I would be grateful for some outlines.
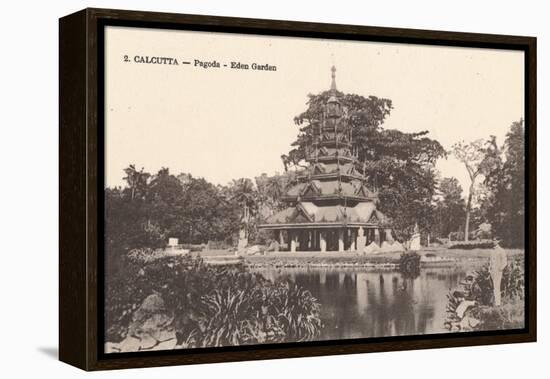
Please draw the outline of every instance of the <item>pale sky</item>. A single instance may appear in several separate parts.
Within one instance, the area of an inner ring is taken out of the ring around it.
[[[106,186],[123,185],[123,169],[132,163],[154,174],[162,167],[168,167],[172,173],[186,172],[218,184],[226,184],[233,179],[283,172],[280,155],[287,153],[298,132],[292,118],[306,109],[307,94],[322,92],[330,87],[330,67],[335,64],[337,87],[341,92],[392,99],[394,108],[383,127],[409,132],[426,130],[448,150],[458,140],[470,141],[496,135],[500,145],[512,122],[524,117],[524,79],[523,52],[498,50],[312,39],[114,27],[106,29],[106,101],[105,114]],[[465,191],[468,186],[467,172],[453,157],[436,164],[442,176],[457,176]],[[235,70],[223,67],[233,61],[275,65],[278,71]],[[180,65],[140,64],[133,61],[136,55],[178,58]],[[180,63],[195,59],[206,61],[216,60],[222,67],[207,69]],[[126,54],[132,62],[123,62]]]

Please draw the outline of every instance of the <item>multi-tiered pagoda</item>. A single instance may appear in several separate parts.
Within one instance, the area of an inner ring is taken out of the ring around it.
[[[377,209],[378,195],[368,186],[363,167],[357,158],[357,149],[353,142],[353,135],[347,110],[341,103],[335,80],[335,67],[332,67],[332,81],[328,100],[324,107],[321,120],[310,125],[314,135],[312,146],[307,147],[306,158],[309,167],[298,175],[297,182],[289,187],[283,199],[288,206],[283,210],[269,217],[259,228],[275,231],[282,246],[287,246],[292,251],[335,251],[358,250],[375,241],[379,247],[386,234],[390,236],[387,218]]]

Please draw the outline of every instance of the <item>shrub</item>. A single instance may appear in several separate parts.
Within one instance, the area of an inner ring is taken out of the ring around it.
[[[440,245],[446,245],[449,243],[449,239],[447,238],[437,237],[433,237],[430,243],[433,245],[439,244]]]
[[[464,232],[458,231],[460,232],[453,232],[449,233],[449,240],[452,241],[463,241],[465,236]]]
[[[142,253],[126,256],[122,271],[115,277],[107,278],[105,312],[106,340],[116,342],[125,337],[135,311],[149,295],[156,293],[162,298],[166,312],[171,316],[178,344],[188,347],[206,347],[263,343],[290,342],[309,340],[317,336],[321,328],[318,301],[307,291],[288,281],[271,282],[259,274],[252,274],[243,267],[209,266],[200,259],[187,256],[176,256],[145,260]]]
[[[513,301],[515,302],[510,302],[498,307],[482,306],[474,308],[471,313],[471,316],[481,321],[476,328],[478,330],[497,330],[523,328],[524,324],[524,302]]]
[[[267,245],[270,241],[274,239],[275,236],[273,231],[269,230],[261,229],[255,233],[253,240],[252,238],[252,244],[255,245]]]
[[[417,278],[420,274],[420,261],[421,257],[418,253],[414,252],[408,252],[401,254],[399,264],[399,269],[402,275],[407,278]]]
[[[489,249],[494,248],[495,245],[493,240],[474,240],[472,241],[459,241],[457,242],[453,241],[449,247],[449,249],[461,249],[465,250],[476,249]]]
[[[487,265],[467,276],[461,283],[460,287],[448,294],[447,315],[445,326],[452,331],[454,326],[458,326],[465,317],[475,320],[472,330],[484,330],[507,329],[522,327],[524,322],[524,297],[525,293],[524,280],[524,269],[521,261],[513,261],[508,264],[503,272],[501,288],[502,305],[498,307],[494,306],[494,285]],[[473,304],[461,318],[457,313],[457,309],[463,301],[468,301]]]
[[[525,276],[523,264],[522,260],[515,260],[506,266],[503,272],[503,276],[501,284],[501,289],[503,296],[511,301],[523,300],[525,296]]]

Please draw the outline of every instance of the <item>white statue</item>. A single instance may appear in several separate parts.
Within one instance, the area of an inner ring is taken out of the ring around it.
[[[242,228],[239,232],[239,237],[237,249],[238,252],[243,252],[243,251],[248,245],[248,240],[246,237],[246,231],[243,229]]]
[[[359,226],[358,233],[356,240],[356,245],[355,247],[358,252],[363,252],[364,249],[366,245],[367,240],[365,236],[364,235],[364,230],[361,226],[360,228]]]
[[[495,246],[491,252],[490,261],[490,273],[493,281],[494,293],[494,306],[501,306],[501,285],[503,273],[504,268],[507,266],[507,258],[505,250],[499,245],[499,241],[495,241]]]
[[[419,230],[418,224],[416,223],[415,222],[414,232],[410,240],[410,244],[409,249],[415,251],[417,251],[421,249],[421,243],[420,245],[421,236]]]

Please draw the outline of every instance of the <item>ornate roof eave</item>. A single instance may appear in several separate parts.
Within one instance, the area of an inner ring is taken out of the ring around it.
[[[316,229],[323,228],[348,227],[355,227],[378,228],[385,227],[385,225],[365,222],[352,222],[341,221],[337,222],[324,222],[302,223],[283,223],[263,224],[259,224],[257,228],[270,230],[283,229]]]
[[[359,180],[364,180],[365,178],[363,176],[355,174],[349,174],[333,172],[334,173],[317,174],[305,175],[301,175],[297,177],[300,180],[309,180],[328,179],[333,178],[338,179],[338,177],[345,178],[347,178]]]
[[[321,141],[317,143],[321,146],[341,146],[352,147],[353,145],[351,142],[347,141],[342,141],[328,140],[324,140],[326,141]]]
[[[297,201],[299,197],[301,201],[305,201],[316,200],[320,201],[331,200],[349,200],[362,202],[369,201],[374,202],[378,200],[377,196],[366,197],[364,196],[348,195],[330,194],[329,195],[307,196],[290,196],[286,195],[281,197],[281,200],[286,201]]]
[[[296,211],[301,213],[308,221],[309,222],[315,222],[315,217],[308,213],[307,209],[300,203],[299,202],[296,206]]]
[[[342,161],[353,162],[355,161],[355,157],[351,156],[339,155],[338,156],[334,155],[327,155],[323,156],[318,156],[317,161],[325,163],[330,162],[336,162],[337,160]]]
[[[335,128],[334,125],[329,124],[331,123],[326,123],[328,124],[321,125],[321,130],[327,132],[333,132]],[[338,130],[340,131],[344,130],[345,131],[348,127],[345,126],[341,124],[340,124],[338,125],[337,126]]]

